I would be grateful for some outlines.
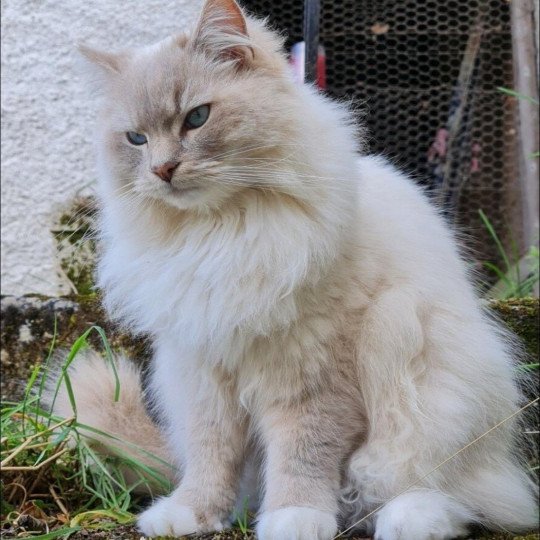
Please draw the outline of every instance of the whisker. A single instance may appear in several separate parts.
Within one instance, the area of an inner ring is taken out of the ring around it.
[[[299,148],[306,149],[309,147],[303,144],[293,143],[284,144],[282,143],[275,143],[275,144],[247,146],[243,147],[239,150],[235,149],[220,153],[212,156],[212,159],[229,157],[234,156],[241,155],[247,152],[252,152],[260,150],[267,150],[273,148]]]
[[[277,188],[282,189],[290,185],[290,178],[279,174],[269,174],[267,170],[264,174],[236,173],[222,174],[214,178],[208,176],[207,180],[218,182],[223,182],[232,185],[244,186],[255,183],[257,187]],[[346,193],[357,193],[357,186],[353,184],[335,182],[335,179],[323,177],[295,175],[296,179],[301,180],[301,186],[307,188],[318,188],[324,191],[331,190]],[[279,182],[280,179],[289,180],[289,182]],[[324,182],[317,181],[324,180]]]

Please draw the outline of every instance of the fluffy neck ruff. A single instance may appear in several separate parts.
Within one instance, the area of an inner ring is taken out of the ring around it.
[[[116,197],[109,192],[103,196],[101,227],[104,250],[99,267],[98,282],[105,294],[105,302],[110,314],[134,331],[159,336],[177,336],[182,346],[190,350],[227,349],[232,342],[267,335],[287,327],[299,318],[298,294],[309,289],[327,287],[326,279],[340,258],[356,219],[358,175],[352,128],[334,119],[346,116],[344,110],[307,89],[300,89],[318,108],[317,125],[332,117],[332,123],[323,139],[315,128],[310,130],[296,146],[303,149],[283,173],[289,175],[291,189],[286,193],[252,187],[238,193],[217,211],[178,211],[161,203],[145,202],[135,207],[124,197]]]

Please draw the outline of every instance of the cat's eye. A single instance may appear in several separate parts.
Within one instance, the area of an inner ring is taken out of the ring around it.
[[[188,129],[195,129],[200,127],[205,124],[209,116],[210,110],[210,104],[206,104],[195,108],[188,113],[184,122],[184,126]]]
[[[145,135],[135,132],[131,131],[127,131],[126,136],[129,142],[134,145],[142,145],[147,143],[147,139]]]

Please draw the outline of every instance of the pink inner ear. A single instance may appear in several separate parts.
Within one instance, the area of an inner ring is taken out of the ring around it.
[[[216,50],[217,56],[226,60],[238,60],[242,63],[253,57],[253,50],[248,46],[241,43],[234,44],[234,36],[244,37],[248,37],[246,21],[242,10],[234,0],[207,0],[204,6],[197,30],[195,36],[195,43],[199,46],[212,48],[216,48],[216,42],[211,38],[217,34],[232,36],[231,43]]]
[[[247,36],[246,22],[241,9],[234,0],[207,0],[203,8],[199,29],[208,26],[213,26],[220,31],[230,33],[234,33]]]
[[[247,35],[247,31],[245,19],[243,14],[237,3],[233,0],[217,0],[216,4],[220,4],[222,8],[227,14],[229,18],[228,22],[239,34]]]

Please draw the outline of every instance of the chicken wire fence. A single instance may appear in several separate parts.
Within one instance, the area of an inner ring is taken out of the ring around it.
[[[468,237],[468,243],[478,261],[501,262],[497,249],[479,217],[480,208],[486,214],[508,250],[514,245],[520,250],[521,226],[521,209],[516,156],[515,99],[502,93],[497,87],[512,87],[513,67],[509,0],[503,0],[359,0],[321,0],[320,43],[325,47],[327,92],[334,97],[353,100],[357,105],[368,134],[367,146],[370,151],[388,156],[393,162],[413,175],[418,182],[426,185],[434,197],[446,207],[449,217]],[[303,5],[302,0],[244,0],[243,5],[250,12],[268,18],[272,26],[283,31],[287,38],[287,47],[302,39]]]

